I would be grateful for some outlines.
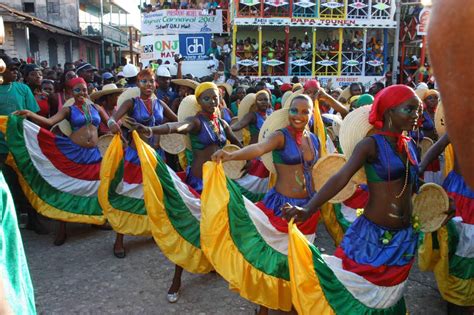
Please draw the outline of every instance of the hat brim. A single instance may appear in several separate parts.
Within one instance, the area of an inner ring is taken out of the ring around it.
[[[283,108],[289,109],[292,102],[294,98],[298,96],[303,94],[304,93],[304,89],[300,89],[298,90],[294,92],[292,92],[291,96],[290,94],[282,105],[282,109]]]
[[[439,101],[435,114],[435,127],[436,131],[440,137],[444,135],[446,132],[445,117],[444,113],[444,109],[443,105],[441,101]]]
[[[169,153],[174,155],[178,154],[182,152],[186,149],[185,136],[186,135],[178,134],[166,134],[160,136],[160,147],[165,151]]]
[[[313,168],[312,173],[313,184],[316,191],[319,191],[327,182],[331,177],[335,174],[346,164],[347,160],[345,156],[340,154],[331,154],[319,159]],[[340,203],[350,198],[354,194],[356,190],[358,185],[362,183],[364,177],[361,173],[362,169],[351,178],[344,188],[339,191],[336,195],[329,200],[330,203]]]
[[[287,127],[289,124],[289,115],[287,109],[281,109],[274,112],[269,116],[265,120],[260,130],[259,135],[258,141],[263,142],[267,138],[273,133],[278,130]],[[276,169],[273,162],[273,157],[272,152],[268,152],[261,157],[262,161],[269,172],[276,174]]]
[[[373,105],[367,105],[358,108],[349,113],[343,120],[339,132],[339,138],[343,153],[348,158],[351,156],[354,149],[357,144],[363,139],[374,131],[374,127],[369,123],[369,116],[372,106]]]
[[[350,90],[350,86],[347,86],[341,93],[339,97],[338,98],[339,101],[344,100],[346,102],[348,102],[351,95]]]
[[[178,117],[178,122],[182,122],[186,121],[189,117],[194,117],[200,110],[201,112],[201,107],[198,103],[196,98],[195,95],[189,95],[182,100],[179,106],[177,115]],[[188,134],[185,138],[186,149],[187,148],[191,150],[192,148],[190,139]]]
[[[175,79],[171,80],[171,83],[176,84],[174,85],[184,86],[188,87],[194,90],[195,90],[199,83],[193,80],[187,79]]]
[[[92,93],[89,97],[94,103],[95,101],[103,96],[104,96],[117,93],[122,93],[127,89],[125,88],[119,88],[115,89],[110,89],[103,91],[102,90],[97,92]]]
[[[249,93],[251,94],[247,94],[241,101],[238,106],[238,113],[237,118],[238,116],[239,121],[242,120],[245,115],[249,112],[251,107],[255,104],[256,100],[256,94],[254,93]]]
[[[244,160],[237,160],[233,161],[228,161],[223,163],[223,168],[225,173],[228,178],[232,179],[236,179],[241,178],[244,172],[243,169],[246,165],[246,161]],[[240,149],[237,145],[228,144],[223,147],[223,150],[230,153],[230,152],[234,152],[239,150]]]
[[[444,221],[447,217],[446,213],[449,208],[449,198],[444,189],[439,185],[432,183],[428,183],[421,186],[417,195],[413,199],[413,213],[415,217],[415,222],[419,221],[421,231],[428,233],[429,232],[433,232],[439,229]]]
[[[232,95],[233,89],[231,85],[226,83],[220,83],[216,85],[219,87],[224,87],[226,91],[229,96]]]

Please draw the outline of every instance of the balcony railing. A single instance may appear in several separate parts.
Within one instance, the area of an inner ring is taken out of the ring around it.
[[[289,56],[289,75],[306,76],[311,76],[312,70],[312,51],[290,51]]]
[[[105,24],[103,24],[103,39],[107,41],[111,42],[117,45],[124,46],[128,45],[128,38],[129,38],[128,34],[115,27]],[[80,26],[82,35],[93,37],[101,38],[102,36],[101,23],[97,22],[80,22]]]
[[[392,4],[396,0],[236,0],[237,17],[260,17],[264,18],[275,17],[300,17],[329,19],[390,19],[392,16]]]

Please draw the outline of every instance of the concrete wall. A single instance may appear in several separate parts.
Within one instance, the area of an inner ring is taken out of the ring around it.
[[[39,29],[30,26],[30,38],[37,38],[39,42],[39,61],[46,60],[51,64],[49,53],[48,40],[51,38],[55,38],[57,45],[57,51],[58,63],[63,65],[66,61],[66,51],[65,47],[70,45],[69,41],[70,37],[61,36]],[[0,49],[4,49],[8,55],[26,60],[27,58],[27,49],[25,31],[24,29],[19,28],[15,25],[10,23],[5,23],[5,31],[6,39],[4,44],[0,45]],[[72,53],[72,61],[78,60],[80,58],[79,45],[79,40],[75,38],[72,38],[73,42]]]
[[[47,13],[47,0],[26,0],[25,2],[35,2],[35,14],[28,13],[57,26],[69,30],[76,32],[79,32],[79,4],[78,0],[59,0],[59,13]],[[0,3],[4,4],[20,11],[23,11],[23,0],[0,0]]]
[[[3,49],[7,55],[11,56],[15,56],[16,51],[15,46],[15,38],[13,29],[13,25],[9,23],[5,23],[4,25],[5,29],[5,41],[3,45],[0,45],[0,49]]]

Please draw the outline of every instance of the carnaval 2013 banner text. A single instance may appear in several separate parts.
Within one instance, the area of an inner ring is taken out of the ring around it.
[[[194,33],[223,33],[223,25],[222,10],[217,10],[215,15],[214,15],[206,10],[161,10],[142,14],[142,21],[141,30],[142,34],[171,34]]]

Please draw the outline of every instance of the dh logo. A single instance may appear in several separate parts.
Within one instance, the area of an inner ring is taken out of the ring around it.
[[[205,41],[204,37],[190,37],[186,38],[186,51],[187,55],[204,55],[205,53]]]

